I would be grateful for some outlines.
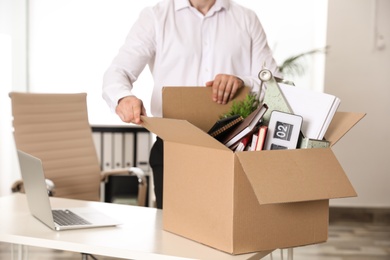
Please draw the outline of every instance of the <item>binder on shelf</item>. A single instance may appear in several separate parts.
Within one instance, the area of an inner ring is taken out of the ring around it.
[[[123,134],[120,132],[116,132],[114,133],[113,134],[113,168],[122,168],[123,166]]]
[[[103,145],[102,164],[102,169],[105,170],[111,170],[113,167],[113,152],[112,137],[112,133],[110,132],[104,132],[102,137],[103,141]]]
[[[134,150],[135,146],[134,139],[134,133],[130,132],[126,132],[125,134],[124,132],[124,149],[123,147],[124,153],[124,167],[133,167],[134,165]]]
[[[147,132],[138,132],[137,135],[136,156],[136,167],[140,168],[144,171],[149,171],[149,158],[150,138],[150,134]]]

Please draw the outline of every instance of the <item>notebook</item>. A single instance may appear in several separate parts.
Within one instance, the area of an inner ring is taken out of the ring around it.
[[[241,122],[239,124],[236,128],[225,137],[222,141],[227,147],[231,148],[240,141],[243,137],[252,132],[255,131],[261,119],[267,110],[268,108],[267,104],[262,104],[260,105],[259,105],[255,111],[254,111]]]
[[[303,117],[302,132],[305,137],[318,140],[322,140],[341,102],[339,98],[333,95],[321,92],[292,86],[280,83],[279,85],[282,92],[291,108],[293,113]]]
[[[26,195],[30,212],[33,216],[52,229],[57,231],[75,229],[100,227],[115,226],[120,224],[118,221],[108,217],[101,212],[91,207],[58,209],[52,209],[47,191],[42,160],[22,151],[17,150],[20,167]]]

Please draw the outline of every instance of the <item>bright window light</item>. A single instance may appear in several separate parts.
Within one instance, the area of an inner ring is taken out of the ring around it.
[[[13,157],[10,151],[15,151],[9,148],[14,146],[12,133],[11,120],[11,110],[10,99],[8,95],[12,88],[12,60],[11,55],[12,51],[11,36],[4,34],[0,34],[0,97],[0,143],[1,141],[0,150],[0,156],[1,160],[0,169],[1,176],[0,187],[0,195],[5,191],[9,191],[12,183],[12,169],[11,162]]]
[[[101,96],[102,76],[123,43],[130,28],[144,7],[156,4],[159,0],[147,0],[139,1],[117,0],[30,0],[29,41],[29,60],[30,90],[36,92],[88,92],[89,115],[91,123],[99,124],[110,123],[121,123],[116,115],[111,112]],[[256,12],[266,31],[270,45],[274,52],[275,58],[279,64],[289,56],[325,46],[327,0],[314,1],[306,0],[299,0],[293,1],[285,0],[263,1],[241,0],[237,2],[252,9]],[[322,90],[323,80],[324,61],[319,54],[308,61],[308,76],[303,79],[291,79],[299,86]],[[135,84],[135,93],[143,100],[149,114],[149,95],[154,82],[147,67]]]

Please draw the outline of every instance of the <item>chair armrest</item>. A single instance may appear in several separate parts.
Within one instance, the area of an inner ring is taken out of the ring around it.
[[[12,184],[11,189],[13,193],[19,192],[24,193],[24,187],[23,182],[22,180],[18,180],[16,181]]]
[[[147,183],[146,176],[143,170],[137,167],[132,167],[128,168],[122,168],[114,169],[107,171],[102,171],[101,176],[101,181],[104,182],[108,182],[108,178],[111,176],[120,175],[133,175],[137,176],[138,180],[138,205],[141,206],[145,206],[146,204],[147,190]]]
[[[132,167],[128,168],[119,168],[101,172],[101,181],[103,182],[107,182],[109,177],[113,175],[135,175],[139,178],[142,178],[140,177],[145,176],[145,174],[143,170],[137,167]]]
[[[107,182],[109,177],[112,175],[128,175],[130,174],[129,169],[121,168],[117,168],[119,169],[115,169],[107,171],[102,171],[101,174],[101,181],[103,182]]]
[[[24,185],[22,180],[16,180],[11,187],[12,192],[14,193],[16,192],[25,193]],[[49,196],[53,196],[55,192],[55,185],[53,181],[49,179],[45,179],[47,191],[49,195]]]

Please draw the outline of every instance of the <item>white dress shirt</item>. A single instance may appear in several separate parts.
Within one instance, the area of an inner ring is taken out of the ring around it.
[[[218,0],[205,16],[190,5],[189,0],[165,0],[152,7],[145,8],[131,29],[123,46],[104,75],[103,86],[103,97],[113,111],[121,97],[132,95],[133,84],[147,64],[155,81],[151,101],[151,113],[155,116],[161,116],[162,98],[161,90],[165,86],[204,86],[207,81],[213,80],[217,74],[230,74],[241,78],[247,86],[251,87],[253,91],[258,91],[260,84],[258,74],[264,64],[272,71],[276,71],[277,67],[266,39],[266,35],[256,15],[253,11],[241,6],[231,0]]]

